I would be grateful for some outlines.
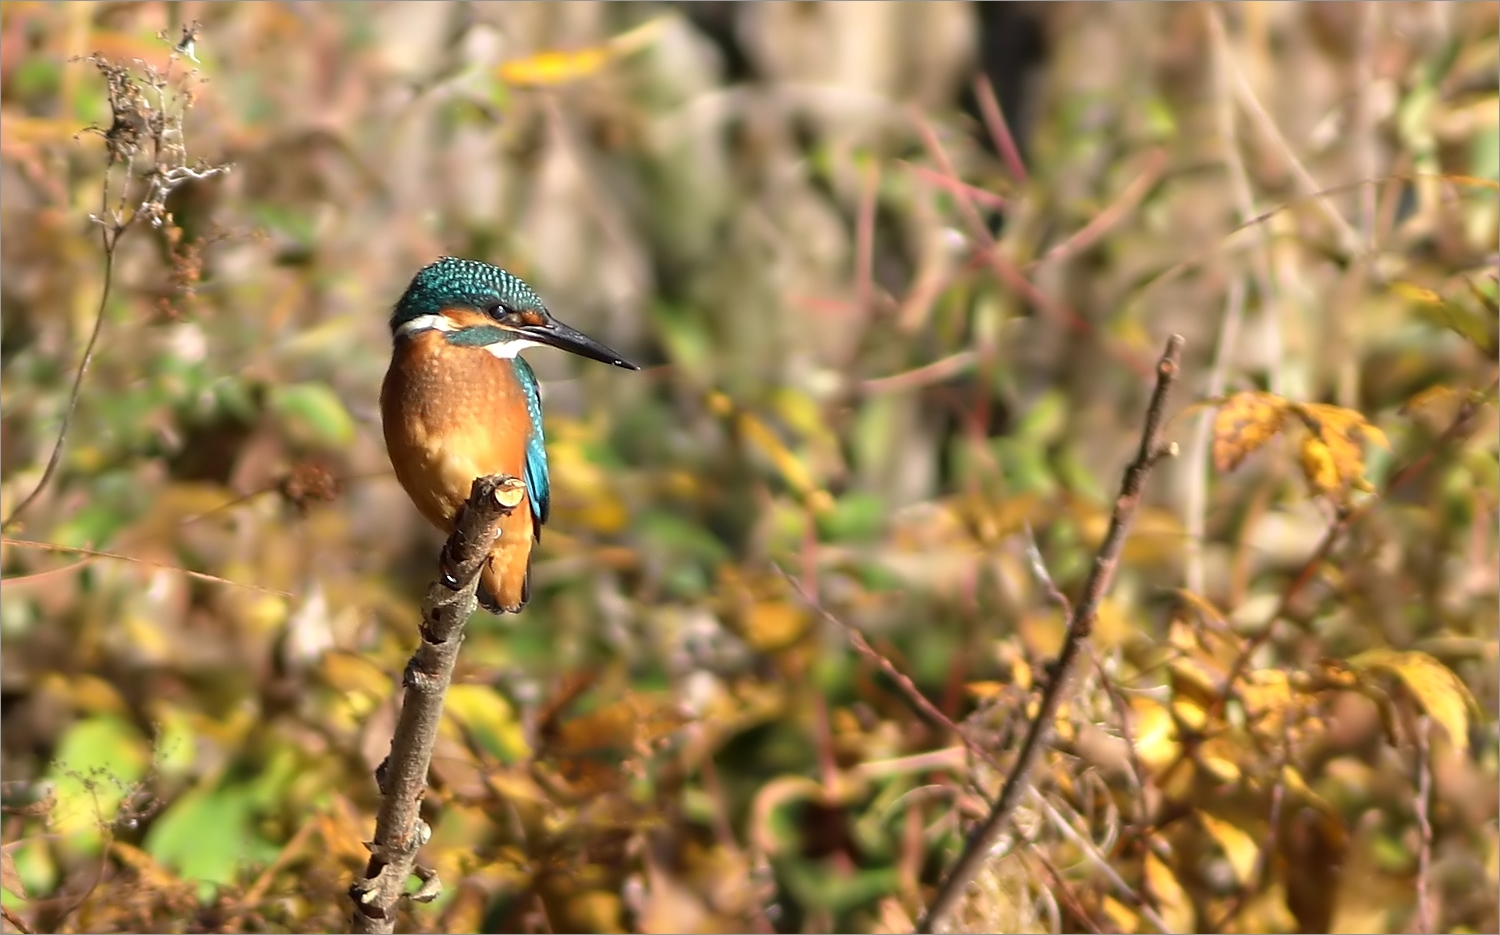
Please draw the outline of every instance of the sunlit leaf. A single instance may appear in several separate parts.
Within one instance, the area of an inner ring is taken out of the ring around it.
[[[169,809],[153,822],[144,842],[144,850],[162,864],[175,869],[184,877],[198,882],[202,895],[212,894],[217,886],[233,882],[241,868],[252,863],[261,863],[274,859],[279,849],[259,835],[255,830],[253,792],[248,786],[235,785],[214,789],[195,789],[175,800]],[[215,829],[213,834],[203,833],[208,828]]]
[[[1200,810],[1197,815],[1205,830],[1219,846],[1235,873],[1236,881],[1241,884],[1249,883],[1253,878],[1259,858],[1260,846],[1252,835],[1232,822],[1221,819]]]
[[[288,432],[296,441],[317,445],[344,447],[353,442],[355,435],[355,423],[341,400],[328,385],[318,382],[309,382],[273,388],[270,397],[270,407],[281,416]]]
[[[1462,751],[1468,748],[1470,718],[1479,716],[1480,708],[1467,687],[1452,670],[1428,654],[1415,651],[1402,652],[1386,649],[1373,649],[1351,658],[1348,664],[1358,671],[1370,673],[1387,673],[1397,676],[1416,698],[1425,712],[1446,729],[1451,743]]]
[[[497,67],[496,72],[501,80],[512,85],[533,87],[559,85],[592,76],[616,59],[642,49],[654,39],[664,21],[658,18],[610,39],[606,44],[573,51],[546,51],[504,63]]]
[[[1349,488],[1367,490],[1372,489],[1364,474],[1363,440],[1370,440],[1388,449],[1389,442],[1383,432],[1369,423],[1361,413],[1347,408],[1326,404],[1293,404],[1291,408],[1309,429],[1301,445],[1300,454],[1304,475],[1316,492],[1326,495],[1336,495]]]
[[[1213,458],[1216,469],[1222,472],[1230,472],[1282,430],[1290,404],[1279,396],[1263,392],[1242,392],[1234,395],[1220,405],[1213,424]]]
[[[77,721],[65,734],[56,752],[51,772],[57,803],[54,814],[54,828],[64,834],[95,832],[117,818],[120,806],[149,767],[150,757],[144,738],[130,722],[113,715],[101,715]]]
[[[516,762],[529,753],[522,726],[517,720],[509,702],[491,686],[476,684],[456,684],[449,687],[445,700],[444,713],[464,725],[470,735],[478,739],[488,753],[504,762]]]
[[[1148,852],[1145,859],[1144,872],[1149,891],[1155,900],[1158,913],[1170,932],[1195,932],[1195,912],[1192,900],[1169,866],[1153,852]]]

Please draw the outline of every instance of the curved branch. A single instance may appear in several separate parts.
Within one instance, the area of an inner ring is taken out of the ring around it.
[[[503,520],[523,501],[525,487],[519,478],[503,475],[477,478],[440,556],[440,577],[429,588],[423,607],[420,642],[403,673],[404,693],[390,753],[375,772],[382,799],[365,874],[349,888],[353,903],[352,930],[361,933],[393,933],[397,906],[413,873],[421,879],[422,887],[411,897],[424,902],[436,897],[442,888],[432,870],[416,866],[416,854],[432,833],[418,815],[444,704],[464,634],[464,626],[476,607],[476,590],[480,573]]]

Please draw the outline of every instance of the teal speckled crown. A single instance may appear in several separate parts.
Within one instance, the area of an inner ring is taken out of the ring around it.
[[[393,332],[407,322],[423,316],[436,315],[449,308],[464,308],[485,313],[497,303],[513,310],[533,310],[545,313],[546,309],[541,299],[525,281],[504,269],[484,262],[454,257],[443,257],[423,268],[416,274],[395,306],[389,323]]]

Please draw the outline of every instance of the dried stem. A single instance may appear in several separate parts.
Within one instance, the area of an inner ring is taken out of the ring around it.
[[[1161,435],[1169,392],[1179,373],[1183,339],[1172,335],[1157,365],[1157,381],[1147,411],[1140,447],[1134,460],[1127,466],[1108,530],[1069,621],[1065,639],[1015,761],[988,816],[970,833],[959,859],[941,883],[916,931],[931,933],[954,911],[964,891],[981,871],[997,838],[1003,831],[1030,780],[1030,776],[1050,736],[1055,718],[1092,629],[1098,607],[1114,575],[1127,532],[1152,467],[1174,449],[1162,446]]]
[[[992,753],[972,737],[928,699],[908,676],[890,660],[875,649],[858,629],[840,619],[822,606],[814,595],[797,579],[778,566],[772,566],[783,575],[804,603],[827,621],[842,630],[855,649],[884,672],[896,683],[912,706],[935,724],[950,730],[966,745],[972,753],[999,770],[1000,764]]]
[[[77,406],[84,379],[92,362],[96,346],[100,336],[112,290],[116,243],[121,230],[104,227],[103,232],[104,253],[103,264],[103,282],[91,332],[80,363],[75,375],[56,439],[42,475],[33,489],[9,514],[0,525],[0,529],[9,529],[47,487],[58,467]],[[110,237],[113,229],[116,236]]]
[[[1184,505],[1186,530],[1185,549],[1185,583],[1187,590],[1199,595],[1205,595],[1206,579],[1203,552],[1206,533],[1210,445],[1213,413],[1205,409],[1199,416],[1189,448],[1183,462],[1186,473]],[[1209,399],[1224,393],[1229,358],[1236,345],[1244,306],[1244,281],[1237,275],[1230,283],[1217,346],[1205,393]]]
[[[464,626],[476,607],[476,589],[481,571],[502,519],[522,502],[525,488],[522,480],[504,475],[478,478],[440,557],[440,578],[430,586],[423,607],[420,642],[403,673],[404,695],[389,754],[375,773],[382,797],[366,871],[349,889],[353,904],[352,929],[361,933],[393,933],[397,904],[414,872],[423,884],[411,898],[426,902],[440,894],[441,885],[433,871],[415,866],[417,852],[431,834],[418,813],[447,692],[464,635]]]
[[[1417,739],[1417,756],[1418,788],[1414,806],[1419,833],[1418,861],[1416,880],[1416,907],[1415,932],[1430,933],[1436,931],[1431,895],[1430,874],[1433,831],[1430,816],[1432,789],[1432,778],[1430,736],[1431,718],[1423,714],[1418,720],[1416,735]]]
[[[89,127],[105,140],[108,161],[101,188],[100,211],[90,219],[99,225],[103,257],[102,284],[91,332],[74,378],[52,450],[39,482],[0,523],[0,529],[9,529],[46,489],[58,469],[83,386],[100,338],[114,284],[115,261],[121,239],[138,219],[146,218],[157,228],[170,219],[165,207],[167,199],[176,188],[190,180],[203,180],[229,171],[230,166],[187,167],[182,128],[183,117],[191,105],[190,97],[169,98],[167,91],[174,81],[171,68],[182,48],[172,54],[165,73],[145,65],[142,77],[97,55],[88,58],[105,76],[113,121],[108,129]],[[137,158],[144,142],[150,149],[152,168],[145,176],[147,188],[130,209]],[[118,204],[111,206],[111,182],[117,165],[123,168]],[[198,35],[196,22],[183,33],[188,55],[193,47],[186,37]],[[148,87],[156,91],[156,106],[152,105],[144,90]]]

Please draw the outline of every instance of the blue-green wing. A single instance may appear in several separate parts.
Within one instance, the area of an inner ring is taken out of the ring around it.
[[[550,486],[546,451],[544,439],[539,385],[534,373],[525,360],[517,356],[515,362],[518,378],[526,397],[531,426],[531,433],[527,444],[524,482],[526,486],[534,519],[534,535],[540,539],[542,525],[548,521],[550,502]]]

